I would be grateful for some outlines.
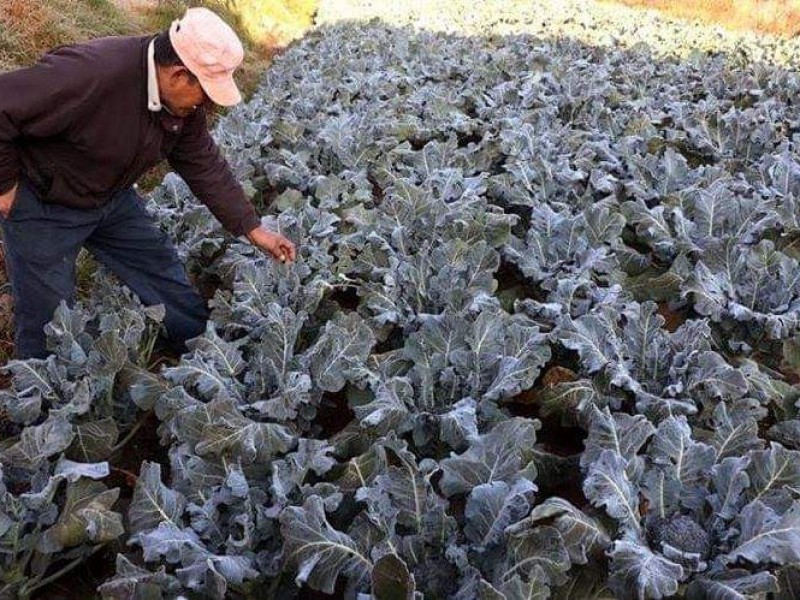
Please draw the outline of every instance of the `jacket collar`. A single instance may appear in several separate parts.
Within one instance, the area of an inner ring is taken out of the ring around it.
[[[153,112],[159,112],[162,108],[159,91],[158,84],[157,74],[154,55],[154,38],[149,43],[147,53],[147,81],[148,103],[148,109]]]

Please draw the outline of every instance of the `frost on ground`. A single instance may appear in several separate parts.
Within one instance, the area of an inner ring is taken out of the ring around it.
[[[544,38],[570,38],[595,46],[628,48],[645,43],[656,56],[674,55],[686,56],[696,52],[727,52],[741,62],[760,61],[796,69],[800,64],[800,39],[788,39],[749,32],[734,32],[721,27],[666,18],[654,10],[643,10],[592,0],[450,0],[440,2],[425,0],[392,1],[374,0],[322,0],[317,16],[317,24],[329,24],[345,20],[364,21],[375,18],[394,26],[411,26],[415,28],[465,35],[505,35],[525,33]]]
[[[216,134],[268,224],[298,242],[297,264],[275,264],[241,241],[228,239],[175,175],[168,176],[149,202],[201,285],[217,287],[209,329],[176,365],[147,372],[153,328],[162,316],[102,287],[89,305],[59,312],[49,331],[55,357],[11,364],[15,387],[0,398],[23,435],[3,442],[0,526],[2,572],[20,574],[0,591],[29,590],[33,566],[75,560],[110,539],[122,539],[136,551],[118,557],[117,574],[100,587],[105,598],[176,596],[294,598],[316,589],[343,598],[516,598],[789,598],[800,577],[800,424],[798,387],[800,308],[800,164],[796,153],[798,80],[792,72],[755,62],[740,70],[722,56],[657,57],[641,46],[621,49],[518,33],[486,36],[423,30],[371,21],[324,24],[276,60],[253,99],[221,121]],[[138,418],[134,408],[156,411],[170,463],[144,463],[124,519],[103,480],[118,441]]]

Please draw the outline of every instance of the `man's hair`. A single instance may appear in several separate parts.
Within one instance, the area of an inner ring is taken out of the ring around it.
[[[163,67],[178,66],[185,66],[175,50],[169,36],[169,31],[165,30],[157,35],[154,42],[154,58],[156,64]],[[193,83],[198,79],[187,69]]]
[[[160,66],[185,66],[175,51],[170,39],[168,31],[163,31],[156,36],[154,43],[154,56],[156,64]]]

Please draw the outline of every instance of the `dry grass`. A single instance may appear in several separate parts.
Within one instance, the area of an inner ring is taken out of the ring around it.
[[[6,0],[0,0],[0,71],[31,64],[44,52],[55,46],[107,35],[133,34],[141,31],[140,26],[107,0]]]
[[[793,37],[800,34],[800,0],[694,0],[690,1],[680,0],[601,0],[610,3],[619,3],[633,7],[654,8],[671,17],[700,21],[706,23],[716,23],[728,28],[738,30],[746,30],[786,37]]]
[[[272,44],[277,43],[283,45],[301,35],[310,25],[317,8],[318,0],[274,0],[270,1],[258,0],[225,0],[228,9],[237,16],[244,31],[256,44]]]

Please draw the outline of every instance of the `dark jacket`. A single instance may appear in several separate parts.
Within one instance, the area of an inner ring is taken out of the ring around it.
[[[73,207],[96,207],[106,203],[113,194],[130,186],[152,166],[165,159],[229,232],[235,235],[247,233],[260,224],[256,213],[207,130],[205,109],[201,108],[184,120],[165,111],[153,112],[147,108],[147,49],[152,36],[102,38],[83,44],[59,47],[47,54],[33,67],[0,74],[0,193],[8,191],[22,174],[29,179],[45,201]]]

